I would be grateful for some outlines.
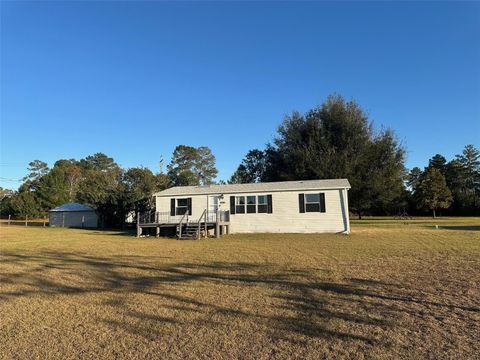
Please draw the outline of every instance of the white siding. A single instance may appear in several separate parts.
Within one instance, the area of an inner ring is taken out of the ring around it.
[[[272,194],[273,213],[230,214],[230,233],[260,233],[264,232],[279,233],[328,233],[349,232],[348,211],[348,203],[344,196],[347,192],[343,189],[331,190],[320,190],[304,192],[294,191],[286,191],[254,193],[237,193],[233,194],[223,193],[224,197],[220,204],[220,211],[230,210],[230,196],[265,195]],[[299,213],[299,205],[298,194],[325,192],[326,213],[314,212]],[[191,195],[187,196],[177,196],[175,198],[192,197],[192,218],[198,218],[207,207],[207,201],[208,195]],[[156,210],[160,212],[170,212],[170,197],[164,197],[156,196]]]

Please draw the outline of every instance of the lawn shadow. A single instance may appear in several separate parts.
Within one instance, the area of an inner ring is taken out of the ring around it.
[[[240,318],[246,321],[262,324],[279,338],[297,342],[301,339],[312,338],[338,339],[344,341],[360,341],[369,346],[389,346],[373,334],[377,328],[387,329],[396,326],[396,320],[405,310],[398,304],[411,303],[420,306],[446,307],[457,310],[479,312],[478,308],[432,302],[412,296],[409,292],[396,284],[357,278],[344,279],[340,282],[323,281],[309,269],[286,269],[267,264],[214,262],[206,263],[166,263],[165,258],[154,256],[120,256],[102,257],[79,253],[47,251],[32,255],[2,252],[0,264],[3,268],[14,264],[15,272],[2,272],[0,281],[14,289],[0,291],[0,301],[10,301],[19,297],[40,296],[51,297],[60,295],[105,294],[106,298],[102,306],[113,307],[119,316],[114,319],[108,318],[98,319],[109,326],[150,339],[160,335],[159,325],[180,324],[187,326],[225,326],[234,319]],[[238,287],[239,292],[247,286],[258,286],[271,296],[272,311],[233,308],[223,303],[215,303],[185,295],[181,290],[192,283],[204,286],[219,286]],[[157,302],[162,309],[195,314],[196,320],[188,324],[179,316],[163,316],[129,308],[125,299],[136,292],[151,297],[151,302]],[[53,268],[63,274],[61,280],[50,274]]]
[[[480,225],[458,225],[444,226],[443,225],[439,226],[440,229],[451,230],[455,230],[474,231],[480,231]]]

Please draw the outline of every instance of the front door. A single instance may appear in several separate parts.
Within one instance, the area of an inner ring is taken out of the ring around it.
[[[219,196],[217,195],[212,195],[208,196],[208,221],[210,222],[214,222],[216,219],[216,213],[219,207]]]

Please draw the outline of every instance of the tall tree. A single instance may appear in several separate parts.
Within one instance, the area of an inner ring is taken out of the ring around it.
[[[420,182],[422,174],[422,170],[418,167],[413,167],[410,171],[407,177],[407,186],[411,187],[412,192],[415,192]]]
[[[230,179],[228,183],[251,183],[260,182],[265,176],[266,159],[266,155],[263,150],[254,149],[249,151],[235,172]]]
[[[145,211],[153,206],[152,201],[152,194],[158,190],[158,184],[156,176],[147,168],[140,167],[138,168],[131,168],[124,172],[122,180],[124,185],[124,208],[125,212],[134,211]]]
[[[218,173],[215,164],[216,160],[215,157],[211,151],[211,149],[205,146],[197,147],[197,154],[194,166],[195,172],[201,185],[207,185],[212,184]]]
[[[431,210],[435,219],[436,215],[436,209],[447,209],[451,204],[453,199],[450,191],[447,186],[445,178],[438,169],[429,166],[423,173],[415,193],[415,197],[420,208],[425,208]]]
[[[29,174],[22,179],[24,181],[24,185],[34,190],[36,187],[40,178],[48,173],[49,169],[47,163],[40,160],[34,160],[28,164],[28,168]]]
[[[480,192],[480,150],[477,149],[471,144],[466,145],[461,155],[457,155],[456,159],[461,166],[464,178],[465,192],[471,197],[474,207],[477,207],[480,203],[478,199]]]
[[[74,159],[64,160],[66,159],[62,159],[55,162],[54,168],[60,168],[64,170],[65,176],[65,180],[68,186],[69,192],[69,201],[73,201],[75,200],[79,185],[82,178],[82,169],[80,166],[79,162]]]
[[[341,96],[332,95],[322,105],[308,112],[304,116],[297,112],[285,117],[272,144],[268,145],[264,152],[265,156],[265,168],[261,181],[298,180],[340,178],[348,178],[353,187],[349,193],[351,207],[359,216],[374,209],[389,211],[394,205],[392,200],[404,193],[403,188],[405,150],[397,140],[394,133],[388,128],[376,133],[364,110],[354,101],[345,101]]]
[[[114,159],[102,153],[96,153],[96,154],[88,156],[84,159],[80,159],[79,166],[87,170],[95,170],[105,172],[119,172],[120,168],[115,162]]]
[[[50,172],[39,179],[36,194],[39,200],[41,208],[46,211],[69,201],[69,190],[65,178],[65,173],[63,169],[55,166]]]
[[[215,158],[211,151],[208,147],[201,147],[197,148],[184,145],[178,145],[173,152],[171,163],[167,167],[168,172],[167,174],[171,180],[172,184],[176,186],[197,185],[206,185],[212,183],[218,172],[215,166]]]
[[[445,157],[439,154],[435,154],[429,161],[429,162],[428,166],[436,168],[438,170],[445,176],[446,168],[447,161]]]
[[[122,205],[123,185],[121,180],[123,171],[117,163],[111,158],[102,153],[98,153],[80,160],[80,164],[83,174],[82,179],[79,184],[76,196],[77,201],[91,205],[100,213],[101,220],[104,226],[115,226],[123,223],[124,219],[124,215]]]

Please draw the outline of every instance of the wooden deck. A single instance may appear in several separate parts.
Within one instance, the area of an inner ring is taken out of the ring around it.
[[[137,238],[143,235],[143,229],[156,228],[155,235],[160,237],[161,229],[166,228],[175,228],[175,232],[178,239],[198,239],[202,237],[208,237],[210,232],[213,231],[214,236],[218,238],[222,235],[228,234],[230,230],[230,216],[229,211],[225,211],[209,212],[206,209],[199,218],[195,218],[187,213],[183,215],[172,215],[167,212],[157,212],[137,213]]]

